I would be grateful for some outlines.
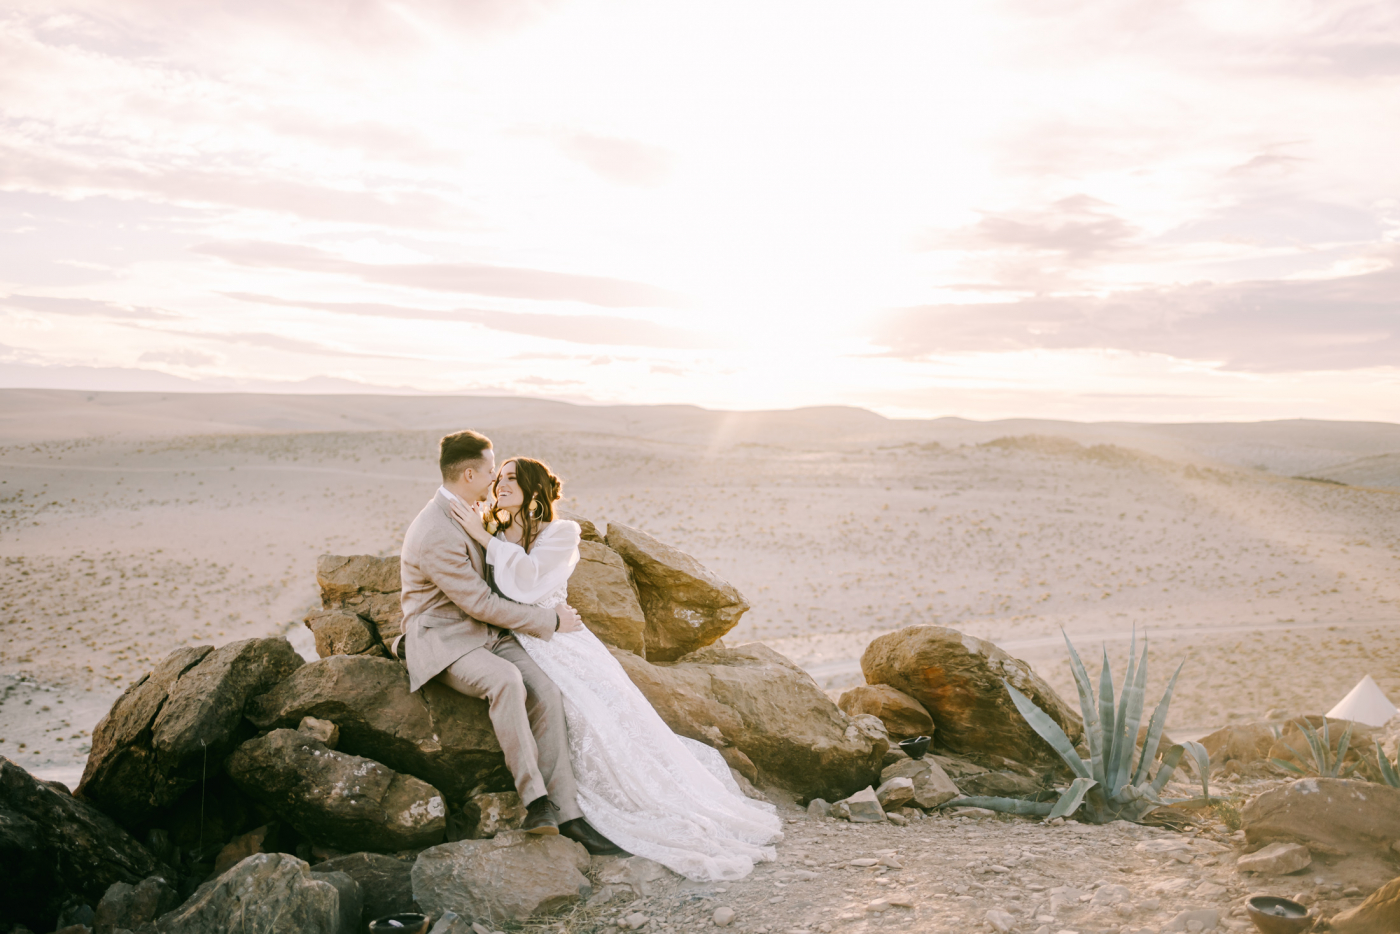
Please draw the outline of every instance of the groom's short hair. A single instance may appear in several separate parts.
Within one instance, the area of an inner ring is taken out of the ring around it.
[[[443,481],[448,482],[457,479],[470,464],[481,460],[485,451],[492,449],[492,442],[482,434],[469,430],[464,430],[441,437],[439,462]]]

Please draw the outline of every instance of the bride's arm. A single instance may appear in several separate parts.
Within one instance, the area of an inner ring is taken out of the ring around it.
[[[569,520],[554,520],[540,535],[528,553],[519,545],[497,538],[491,538],[486,548],[486,560],[494,567],[494,582],[504,595],[520,603],[533,604],[545,598],[567,582],[579,560],[578,545],[581,533],[578,524]]]

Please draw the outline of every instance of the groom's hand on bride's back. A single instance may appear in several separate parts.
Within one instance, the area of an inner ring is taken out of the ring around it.
[[[575,632],[584,628],[581,618],[575,609],[567,604],[560,604],[555,607],[558,618],[558,623],[556,631],[562,633]]]

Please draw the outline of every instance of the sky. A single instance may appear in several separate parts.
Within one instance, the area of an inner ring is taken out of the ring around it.
[[[589,403],[686,403],[733,410],[855,404],[887,415],[1201,421],[1309,418],[1400,420],[1400,4],[1292,0],[891,2],[595,0],[204,0],[0,0],[0,385],[119,389],[447,392],[540,396]]]

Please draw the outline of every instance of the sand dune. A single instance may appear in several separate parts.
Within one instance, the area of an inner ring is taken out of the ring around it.
[[[0,390],[0,688],[0,753],[52,775],[80,767],[91,728],[117,693],[174,646],[287,631],[305,641],[297,621],[315,599],[314,562],[321,552],[392,554],[406,525],[435,487],[435,439],[446,430],[472,426],[491,434],[501,452],[543,456],[565,478],[570,507],[601,521],[638,525],[694,554],[743,590],[754,605],[730,640],[763,639],[802,663],[832,690],[859,680],[858,656],[873,633],[927,621],[993,638],[1069,691],[1060,628],[1087,654],[1101,640],[1120,671],[1133,627],[1152,633],[1152,694],[1185,659],[1171,724],[1182,735],[1276,709],[1326,710],[1368,671],[1392,697],[1400,697],[1400,472],[1400,425],[1298,421],[1239,425],[1148,425],[1047,422],[891,421],[855,408],[728,414],[689,407],[580,407],[537,400],[483,398],[128,394]]]

